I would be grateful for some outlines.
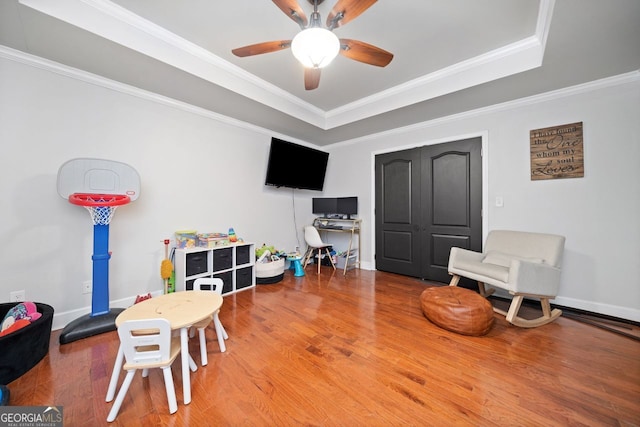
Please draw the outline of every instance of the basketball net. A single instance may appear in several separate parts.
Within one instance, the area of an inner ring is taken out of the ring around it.
[[[125,195],[93,194],[85,194],[75,193],[68,198],[70,202],[84,207],[89,212],[94,225],[109,225],[118,206],[128,203],[131,199]]]
[[[89,212],[94,225],[108,225],[113,217],[114,214],[117,207],[115,206],[112,207],[106,206],[90,207],[84,206]]]

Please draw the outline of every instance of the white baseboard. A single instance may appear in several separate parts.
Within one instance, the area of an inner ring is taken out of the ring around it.
[[[84,315],[91,313],[91,306],[88,306],[81,309],[58,313],[54,313],[52,326],[52,330],[58,330],[63,328],[72,321]],[[125,308],[134,304],[136,296],[132,297],[129,297],[118,300],[110,301],[109,307],[114,308]],[[160,290],[151,292],[152,296],[158,296],[162,294],[164,290]]]
[[[553,304],[573,308],[590,312],[628,320],[636,322],[640,322],[640,310],[634,308],[617,306],[595,302],[563,297],[558,297],[550,302]]]
[[[633,308],[617,306],[596,302],[558,296],[554,299],[550,301],[552,305],[556,305],[585,311],[597,314],[605,315],[636,322],[640,322],[640,310]],[[513,297],[505,291],[496,288],[495,296],[510,299]]]

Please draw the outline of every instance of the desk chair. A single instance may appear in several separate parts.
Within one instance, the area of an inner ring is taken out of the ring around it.
[[[321,257],[323,250],[327,254],[334,270],[336,270],[336,267],[334,263],[329,249],[331,245],[322,241],[318,231],[313,225],[304,226],[304,232],[305,240],[308,246],[303,265],[303,269],[306,267],[313,255],[314,250],[317,250],[317,254],[318,258],[317,262],[318,268],[318,274],[320,274]]]
[[[212,291],[222,295],[223,283],[222,279],[218,278],[199,278],[194,281],[193,286],[195,290],[208,291]],[[194,326],[198,331],[199,335],[201,355],[201,363],[205,367],[208,363],[206,344],[205,330],[211,321],[211,319],[206,319],[194,325]],[[224,340],[229,338],[225,329],[219,319],[219,310],[217,310],[212,317],[221,353],[226,351],[226,346]]]
[[[177,412],[177,403],[171,367],[172,364],[180,353],[181,349],[180,336],[172,336],[170,324],[166,319],[131,320],[123,323],[118,327],[118,334],[120,339],[122,352],[126,361],[123,368],[127,373],[125,378],[107,418],[108,423],[114,421],[118,414],[122,403],[134,377],[136,370],[142,369],[142,376],[147,377],[149,368],[162,368],[170,414]]]

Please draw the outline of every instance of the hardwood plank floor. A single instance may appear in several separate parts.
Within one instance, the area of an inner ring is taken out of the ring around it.
[[[640,342],[602,329],[562,317],[550,324],[530,330],[511,326],[498,314],[492,330],[484,337],[470,337],[448,332],[430,323],[422,314],[418,297],[428,283],[412,278],[382,272],[353,270],[345,276],[325,266],[318,277],[312,265],[301,278],[287,270],[284,281],[226,296],[219,316],[229,335],[226,353],[220,353],[212,324],[207,330],[209,364],[192,374],[192,403],[183,405],[180,363],[173,364],[173,372],[179,410],[170,416],[161,373],[154,369],[146,379],[136,376],[113,426],[527,426],[640,426]],[[53,331],[48,355],[33,369],[9,385],[12,405],[63,405],[64,426],[88,426],[109,425],[105,419],[112,405],[104,400],[119,341],[115,331],[59,346],[59,331]],[[201,364],[198,339],[190,340],[190,351],[197,364]]]

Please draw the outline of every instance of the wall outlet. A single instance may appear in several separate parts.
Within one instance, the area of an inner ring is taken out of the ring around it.
[[[82,292],[83,294],[87,294],[92,292],[92,281],[84,281],[82,284]]]
[[[25,295],[25,291],[23,290],[18,290],[20,291],[16,291],[10,292],[10,301],[13,302],[24,302],[26,297]]]

